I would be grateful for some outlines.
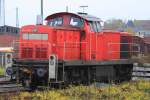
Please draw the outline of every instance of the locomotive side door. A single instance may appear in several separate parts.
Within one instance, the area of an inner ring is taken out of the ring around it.
[[[97,32],[99,32],[97,24],[98,23],[93,21],[89,21],[85,24],[85,28],[84,30],[86,31],[81,32],[81,45],[82,43],[81,48],[81,59],[86,60],[96,60],[97,43]]]
[[[86,50],[87,52],[86,46],[87,48],[86,39],[86,31],[81,31],[80,36],[80,43],[81,41],[80,48],[80,59],[85,60],[86,58]]]
[[[89,60],[96,60],[97,44],[97,32],[99,32],[97,24],[97,22],[91,21],[88,22],[89,32],[87,33],[89,33],[88,37],[89,49]]]
[[[90,48],[90,60],[96,60],[96,39],[97,41],[96,36],[96,31],[94,31],[96,26],[94,26],[96,24],[93,24],[93,27],[94,30],[90,32],[89,37],[89,41],[90,45],[89,43],[90,47],[89,50]]]

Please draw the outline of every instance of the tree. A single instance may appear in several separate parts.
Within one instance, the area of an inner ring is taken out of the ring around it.
[[[128,27],[124,29],[124,31],[130,33],[135,34],[134,29],[129,27]]]
[[[111,19],[104,22],[104,27],[105,29],[116,30],[120,30],[125,28],[125,23],[120,19]]]

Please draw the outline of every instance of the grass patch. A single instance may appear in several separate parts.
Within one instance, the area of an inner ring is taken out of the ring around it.
[[[11,96],[11,99],[9,100],[150,100],[150,81],[137,81],[133,82],[129,82],[123,83],[119,85],[113,85],[106,87],[96,87],[95,85],[89,86],[71,86],[66,89],[56,90],[46,90],[42,92],[35,92],[31,93],[27,92],[23,92],[16,96]]]
[[[0,75],[4,75],[5,74],[5,70],[3,66],[2,68],[0,65]]]

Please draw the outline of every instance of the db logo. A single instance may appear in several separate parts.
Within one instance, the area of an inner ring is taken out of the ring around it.
[[[50,65],[54,65],[54,61],[52,59],[50,62]]]

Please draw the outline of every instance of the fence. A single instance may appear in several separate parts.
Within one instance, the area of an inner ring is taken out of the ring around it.
[[[139,57],[137,56],[142,55],[141,48],[140,49],[140,44],[134,43],[108,43],[108,49],[109,47],[108,54],[111,56],[112,55],[120,52],[120,59],[125,59],[135,57]],[[117,47],[118,44],[120,47],[120,48],[117,49],[119,50],[113,50],[114,48],[112,47]]]
[[[50,54],[54,53],[57,54],[58,58],[66,60],[76,60],[83,59],[85,55],[90,57],[87,57],[91,59],[93,54],[96,55],[98,51],[99,50],[94,50],[94,53],[93,50],[90,45],[89,47],[87,42],[58,42],[57,44],[53,44],[46,42],[37,42],[39,43],[31,42],[21,42],[17,41],[13,43],[13,47],[15,52],[14,57],[17,58],[26,58],[43,59],[48,59],[50,55]],[[141,49],[139,44],[133,43],[108,43],[108,51],[103,51],[106,52],[110,59],[111,58],[113,59],[112,55],[113,56],[118,56],[118,59],[127,59],[132,57],[133,56],[139,56],[137,55],[141,54]],[[83,45],[85,49],[81,49],[82,47]],[[122,47],[126,47],[124,48],[122,50]],[[115,58],[114,60],[116,60]],[[88,47],[90,48],[87,48]]]
[[[40,43],[38,42],[39,43],[29,42],[24,42],[14,41],[12,45],[14,49],[14,58],[27,58],[31,59],[29,58],[40,59],[47,59],[49,56],[51,49],[51,44],[47,43],[43,42],[45,43],[41,42]]]

